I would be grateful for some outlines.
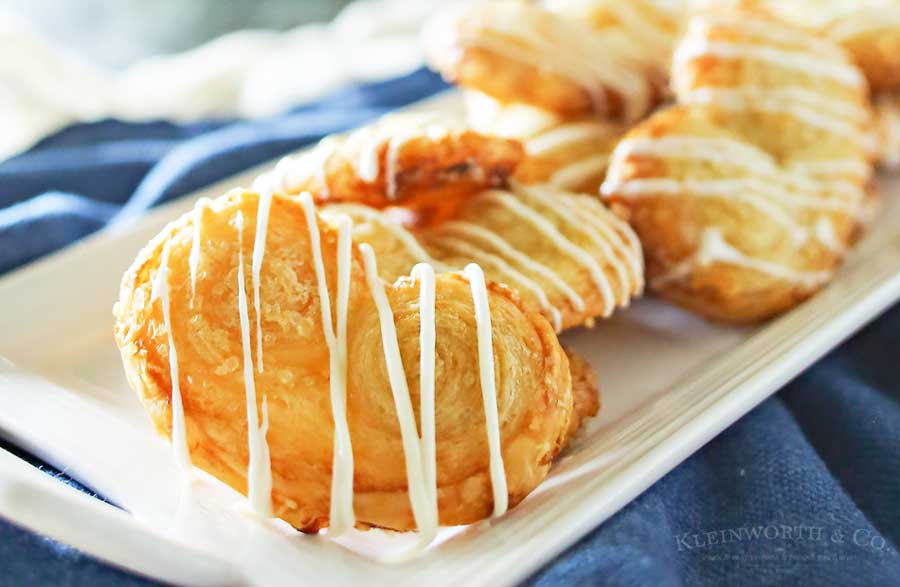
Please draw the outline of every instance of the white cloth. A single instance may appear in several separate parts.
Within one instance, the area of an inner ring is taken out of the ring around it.
[[[351,82],[383,79],[411,71],[423,63],[418,30],[442,0],[358,0],[344,9],[332,23],[307,25],[285,32],[247,30],[226,35],[184,53],[147,59],[118,72],[111,72],[87,62],[46,42],[14,15],[0,13],[0,130],[0,161],[66,125],[109,117],[127,120],[168,119],[181,121],[223,116],[258,117],[276,113]]]

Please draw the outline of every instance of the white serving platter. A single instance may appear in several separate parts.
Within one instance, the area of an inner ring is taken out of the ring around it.
[[[260,522],[241,510],[242,497],[199,471],[189,493],[182,492],[169,446],[156,437],[134,394],[127,386],[112,336],[112,309],[121,275],[139,249],[166,223],[190,209],[199,197],[215,197],[235,186],[249,184],[259,168],[154,210],[131,225],[107,230],[0,280],[0,387],[0,434],[62,469],[123,508],[123,512],[62,485],[0,450],[0,516],[68,543],[110,563],[158,579],[185,585],[350,585],[359,583],[405,585],[515,585],[629,502],[685,458],[900,298],[900,178],[879,180],[884,207],[839,274],[824,291],[781,318],[753,329],[714,326],[654,299],[643,299],[592,330],[580,329],[562,336],[599,370],[604,406],[555,466],[549,478],[519,506],[503,517],[469,527],[442,530],[438,543],[413,560],[398,565],[379,562],[380,556],[410,543],[411,536],[359,531],[335,543],[324,536],[304,536],[277,522]],[[454,109],[455,96],[431,102],[431,107]]]

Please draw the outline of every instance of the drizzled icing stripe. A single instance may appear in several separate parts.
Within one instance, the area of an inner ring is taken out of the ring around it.
[[[450,270],[447,265],[431,257],[411,233],[398,224],[386,220],[383,214],[364,205],[342,203],[340,204],[331,204],[323,208],[322,212],[327,215],[331,213],[344,214],[358,217],[368,222],[377,224],[388,231],[399,240],[411,255],[419,262],[428,263],[440,271]]]
[[[397,164],[400,151],[409,141],[421,137],[437,140],[447,137],[451,130],[443,125],[436,123],[440,117],[436,114],[421,113],[415,116],[402,117],[406,125],[399,127],[391,124],[391,118],[386,118],[378,125],[358,131],[355,138],[362,141],[358,157],[350,162],[359,178],[368,183],[374,183],[381,174],[381,151],[384,147],[384,168],[386,195],[390,201],[396,198],[397,192]],[[326,184],[326,165],[337,150],[333,143],[323,147],[326,151],[318,162],[321,174],[319,183]]]
[[[615,306],[615,296],[612,291],[610,283],[602,268],[593,256],[567,238],[548,220],[506,192],[493,190],[483,193],[482,197],[486,200],[501,206],[532,225],[550,239],[560,250],[587,269],[604,300],[604,310],[602,315],[606,317],[612,312]]]
[[[359,249],[363,257],[366,280],[377,310],[381,331],[384,356],[390,385],[400,427],[408,485],[408,491],[414,519],[417,526],[424,535],[434,535],[437,518],[432,509],[432,494],[426,483],[426,475],[422,455],[422,448],[416,428],[416,424],[405,373],[401,357],[393,313],[382,282],[378,273],[375,255],[370,245],[361,243]]]
[[[603,173],[606,168],[609,160],[607,154],[596,154],[589,157],[575,161],[557,170],[548,178],[547,183],[562,188],[576,188],[592,177],[602,177]]]
[[[802,173],[825,175],[829,173],[836,174],[846,171],[848,175],[857,175],[860,171],[869,173],[869,168],[863,161],[850,159],[844,160],[800,161],[792,163],[785,171],[778,167],[771,156],[754,146],[731,139],[718,137],[713,138],[687,135],[675,135],[665,137],[628,139],[617,145],[614,158],[619,165],[632,156],[651,156],[660,158],[701,161],[741,168],[759,175],[769,176],[773,181],[808,191],[819,191],[824,189],[849,199],[848,205],[852,205],[862,197],[862,189],[855,183],[833,179],[829,180],[827,185]],[[618,175],[612,174],[601,188],[605,193],[616,188],[622,181]]]
[[[846,244],[840,241],[835,233],[833,224],[829,218],[822,217],[815,223],[814,233],[817,240],[827,249],[831,252],[840,256],[846,251]]]
[[[605,112],[608,106],[603,88],[609,86],[623,96],[627,119],[634,120],[646,111],[651,99],[649,83],[621,41],[621,36],[606,35],[576,21],[538,12],[531,14],[513,4],[495,6],[492,12],[475,21],[471,30],[461,31],[461,45],[482,48],[540,69],[551,71],[576,83],[590,96],[596,111]]]
[[[673,70],[681,69],[690,61],[701,57],[710,56],[725,59],[744,59],[760,61],[779,67],[799,72],[804,75],[811,75],[828,79],[856,88],[864,85],[864,78],[858,69],[848,63],[812,55],[803,51],[791,50],[750,43],[714,41],[703,38],[689,36],[676,50],[673,59]]]
[[[647,47],[643,51],[648,59],[655,61],[663,61],[671,49],[671,34],[663,28],[658,26],[649,19],[642,15],[640,9],[628,2],[606,2],[603,7],[612,12],[625,28],[629,30],[631,34],[624,37],[629,39],[633,34],[634,38],[633,45]]]
[[[618,303],[623,307],[628,305],[630,298],[628,271],[607,239],[609,235],[601,233],[595,229],[595,225],[586,217],[590,215],[581,214],[555,197],[559,194],[555,192],[551,195],[543,188],[534,185],[530,186],[521,185],[516,187],[518,193],[534,199],[542,206],[552,211],[570,226],[579,229],[599,249],[612,265],[618,279],[620,292],[622,296]]]
[[[420,438],[424,478],[428,496],[428,523],[419,529],[421,534],[420,545],[427,545],[435,538],[439,522],[437,492],[435,402],[435,356],[436,340],[435,301],[436,293],[434,268],[427,264],[418,264],[411,270],[411,276],[419,282],[420,340]]]
[[[763,151],[751,145],[737,140],[719,137],[710,137],[682,135],[649,138],[631,138],[623,140],[616,146],[613,158],[618,164],[631,156],[652,156],[660,158],[690,159],[725,165],[738,166],[763,175],[777,174],[777,167],[772,157]]]
[[[627,198],[666,196],[685,196],[730,199],[743,201],[764,211],[780,222],[787,224],[796,222],[774,203],[792,208],[839,212],[853,216],[859,212],[859,202],[851,202],[830,198],[823,198],[792,192],[778,185],[769,183],[754,177],[734,178],[702,180],[662,178],[646,178],[630,179],[620,183],[614,182],[605,183],[602,191],[606,195],[614,195]]]
[[[541,308],[550,318],[556,332],[561,331],[561,316],[559,310],[550,303],[544,291],[539,285],[510,265],[501,257],[490,253],[462,239],[444,236],[440,240],[441,246],[456,251],[460,254],[481,264],[492,268],[517,283],[535,296]]]
[[[704,104],[735,111],[758,110],[791,116],[805,123],[852,140],[860,144],[868,144],[869,139],[858,123],[846,120],[842,115],[838,116],[821,108],[821,104],[802,104],[788,91],[747,86],[740,86],[735,88],[701,88],[679,93],[679,101],[684,104]]]
[[[170,302],[170,289],[169,282],[170,272],[169,263],[171,240],[167,239],[162,250],[160,264],[151,287],[151,303],[157,299],[161,301],[164,325],[167,331],[168,349],[168,356],[172,389],[171,394],[172,426],[171,440],[176,463],[184,475],[188,475],[192,465],[187,439],[186,428],[179,377],[178,359],[171,325]]]
[[[743,12],[738,22],[722,14],[708,14],[693,21],[690,28],[692,32],[704,29],[708,31],[711,26],[726,28],[736,31],[743,35],[751,35],[765,41],[792,46],[800,45],[823,56],[835,59],[844,59],[843,53],[832,43],[818,37],[806,34],[799,34],[795,28],[784,26],[770,19],[754,18]]]
[[[583,312],[586,307],[584,299],[555,272],[550,268],[534,260],[515,248],[495,233],[476,224],[460,221],[451,221],[443,224],[441,228],[445,232],[455,233],[470,239],[476,239],[486,243],[493,249],[525,270],[538,275],[545,279],[561,292],[576,312]]]
[[[257,367],[258,372],[262,373],[264,368],[263,353],[263,336],[261,318],[260,274],[265,252],[268,223],[273,196],[284,191],[284,185],[288,172],[295,164],[295,160],[290,157],[285,157],[278,162],[273,170],[258,177],[251,188],[258,192],[257,220],[253,251],[252,252],[251,274],[254,297],[255,322],[256,330]]]
[[[893,29],[900,26],[900,7],[893,3],[884,2],[880,6],[874,5],[867,6],[863,9],[833,18],[827,31],[827,36],[840,42],[845,41],[861,35],[878,31]]]
[[[845,175],[861,180],[868,180],[872,174],[872,167],[865,159],[846,158],[844,159],[829,159],[798,161],[793,161],[788,165],[788,169],[795,173],[805,173],[816,176],[827,177]]]
[[[265,434],[266,430],[260,427],[257,409],[255,383],[249,329],[248,306],[244,283],[243,256],[243,214],[238,210],[236,217],[236,223],[238,230],[239,249],[237,285],[238,289],[238,306],[241,331],[243,355],[243,373],[245,392],[248,433],[249,460],[247,477],[249,504],[253,511],[263,517],[272,517],[272,477],[268,446]],[[267,403],[264,395],[263,399],[264,423],[267,424]]]
[[[630,226],[606,209],[604,205],[592,197],[578,197],[574,194],[562,192],[553,194],[557,201],[574,213],[578,213],[582,207],[591,208],[591,214],[583,214],[580,218],[588,223],[606,239],[611,243],[617,255],[627,263],[631,278],[638,292],[642,291],[644,283],[644,273],[642,249],[640,242]]]
[[[653,286],[658,287],[674,281],[679,281],[688,277],[696,267],[706,267],[716,262],[733,265],[757,271],[777,279],[794,283],[809,288],[814,288],[828,281],[833,273],[829,271],[799,271],[782,264],[747,256],[726,242],[721,232],[715,228],[707,228],[702,234],[700,247],[695,254],[675,266],[667,273],[653,280]]]
[[[307,191],[298,197],[304,211],[310,236],[310,244],[320,300],[321,321],[326,342],[329,352],[330,392],[334,431],[333,463],[329,531],[332,536],[338,536],[355,525],[355,516],[353,508],[353,461],[352,446],[346,414],[347,362],[346,337],[351,260],[351,221],[346,217],[338,219],[337,292],[337,335],[332,320],[331,302],[326,277],[319,229],[312,197]]]
[[[594,121],[581,122],[565,124],[552,128],[529,139],[525,142],[526,151],[529,155],[538,156],[546,154],[563,147],[585,141],[611,139],[615,133],[615,127]]]
[[[484,406],[488,442],[490,453],[490,476],[494,501],[493,515],[496,517],[504,514],[508,508],[508,490],[501,449],[499,420],[495,382],[494,362],[492,342],[492,331],[489,304],[485,279],[481,268],[475,264],[468,264],[464,270],[464,274],[468,279],[472,293],[476,322],[480,383]]]
[[[636,199],[650,197],[659,197],[676,198],[685,197],[730,200],[751,206],[770,218],[790,232],[797,242],[802,242],[806,237],[806,231],[795,218],[771,201],[758,194],[724,188],[724,181],[735,187],[738,180],[678,180],[665,178],[630,180],[619,186],[610,186],[610,190],[618,197]]]

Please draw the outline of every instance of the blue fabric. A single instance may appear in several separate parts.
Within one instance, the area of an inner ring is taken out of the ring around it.
[[[563,585],[900,585],[900,410],[900,310],[897,306],[729,429],[526,583],[543,587]],[[312,142],[324,134],[353,127],[380,114],[445,88],[433,74],[421,71],[399,80],[349,90],[276,118],[257,122],[219,121],[188,125],[159,122],[132,124],[110,121],[74,126],[47,139],[27,153],[0,165],[0,274],[99,229],[117,215],[136,216],[149,207]],[[0,585],[133,586],[153,584],[98,563],[67,547],[0,521]],[[36,459],[0,442],[38,465]]]

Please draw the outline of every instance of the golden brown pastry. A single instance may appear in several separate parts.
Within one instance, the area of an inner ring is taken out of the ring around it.
[[[656,74],[642,60],[641,44],[620,28],[595,29],[581,19],[565,17],[530,2],[507,1],[458,6],[436,15],[423,34],[429,63],[448,80],[489,95],[503,102],[521,102],[568,117],[591,115],[632,121],[644,116],[660,98]]]
[[[672,51],[687,17],[688,7],[686,2],[665,0],[547,0],[548,8],[566,17],[578,19],[588,23],[596,30],[608,34],[618,34],[624,39],[632,54],[655,79],[661,88],[668,78]]]
[[[478,262],[491,279],[514,288],[525,301],[543,313],[558,330],[573,327],[610,315],[616,307],[626,306],[644,287],[640,245],[630,228],[590,195],[571,193],[545,184],[527,185],[512,181],[506,189],[459,191],[457,199],[443,198],[441,212],[428,214],[428,222],[416,217],[421,206],[414,195],[383,213],[375,209],[390,202],[387,192],[379,203],[373,190],[366,191],[364,201],[376,207],[353,202],[355,193],[346,191],[336,200],[331,193],[313,192],[325,214],[349,215],[354,221],[354,240],[370,244],[384,261],[381,265],[381,276],[389,282],[409,272],[414,263],[427,262],[442,270],[463,268],[467,263]],[[312,186],[303,174],[331,183],[334,168],[352,174],[352,168],[336,160],[343,151],[337,150],[332,167],[323,169],[282,167],[281,174],[292,181],[277,180],[275,189],[287,194],[295,194],[294,185]],[[479,151],[472,151],[471,167],[480,168]],[[315,151],[307,156],[317,161]]]
[[[599,411],[601,406],[601,395],[598,391],[599,387],[597,374],[582,357],[570,349],[565,349],[569,362],[569,366],[572,380],[573,408],[566,437],[566,443],[576,434],[585,420],[596,415]]]
[[[432,113],[413,114],[409,113],[387,116],[344,137],[328,137],[312,150],[284,160],[280,163],[286,170],[279,178],[290,193],[310,191],[335,202],[347,199],[374,207],[384,207],[403,204],[410,208],[414,206],[423,215],[428,209],[435,213],[445,204],[469,193],[495,186],[503,185],[524,157],[523,148],[518,141],[478,133],[453,123],[448,118]]]
[[[373,251],[351,241],[348,219],[322,220],[309,197],[289,198],[236,190],[171,223],[141,251],[124,277],[115,310],[117,340],[130,384],[136,389],[159,432],[171,436],[182,465],[192,463],[249,496],[256,511],[280,517],[303,531],[375,526],[399,530],[420,529],[428,540],[438,524],[454,525],[474,522],[518,503],[547,475],[551,460],[568,434],[573,403],[569,363],[549,323],[504,286],[484,281],[477,267],[467,267],[464,273],[434,273],[423,267],[389,285],[379,279]],[[581,365],[579,379],[591,378]]]
[[[604,177],[612,149],[627,129],[627,125],[602,120],[592,116],[565,119],[547,111],[520,104],[503,104],[481,93],[467,91],[466,96],[466,110],[473,128],[485,134],[516,139],[523,143],[526,155],[516,167],[512,178],[524,184],[546,183],[565,190],[583,193],[596,193]]]
[[[878,96],[875,101],[877,155],[880,164],[887,169],[894,170],[900,168],[900,90],[893,92],[885,92]]]
[[[888,90],[900,86],[900,0],[793,0],[789,1],[775,0],[756,0],[756,3],[788,22],[820,34],[840,44],[847,49],[853,59],[865,74],[873,91]]]
[[[650,287],[663,296],[705,317],[728,322],[755,322],[789,309],[827,283],[840,263],[862,215],[872,171],[868,153],[870,114],[864,77],[839,46],[757,12],[741,11],[709,14],[694,18],[674,57],[673,84],[678,105],[660,111],[630,131],[616,149],[601,192],[609,203],[627,218],[643,242]]]

